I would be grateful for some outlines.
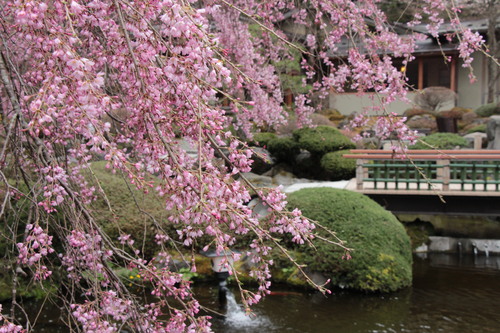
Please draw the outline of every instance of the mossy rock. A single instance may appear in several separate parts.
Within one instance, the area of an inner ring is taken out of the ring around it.
[[[486,133],[486,124],[479,124],[481,125],[477,125],[468,129],[467,130],[466,132],[467,134],[479,132],[482,133]]]
[[[291,137],[283,137],[281,138],[276,138],[268,142],[267,150],[279,161],[282,162],[286,162],[293,163],[296,155],[300,152],[299,144]]]
[[[418,116],[428,115],[432,115],[432,112],[427,111],[420,108],[411,108],[406,110],[405,110],[403,114],[407,119],[408,120],[409,120],[413,117]]]
[[[270,141],[277,138],[277,135],[273,133],[267,132],[261,132],[259,133],[255,133],[253,137],[253,140],[249,142],[252,145],[265,148],[267,147]]]
[[[414,145],[409,147],[409,149],[453,149],[457,147],[466,147],[468,144],[467,140],[457,134],[451,133],[435,133],[421,139]]]
[[[173,225],[167,221],[168,213],[165,209],[163,200],[156,195],[155,191],[151,191],[147,194],[131,185],[130,188],[127,186],[128,180],[123,178],[119,173],[115,173],[105,168],[106,161],[92,163],[91,167],[94,174],[99,181],[101,187],[106,194],[113,211],[110,211],[105,199],[101,193],[98,198],[92,205],[93,214],[97,222],[103,229],[106,234],[121,247],[118,243],[118,237],[122,234],[130,234],[132,239],[135,241],[134,246],[143,251],[146,257],[152,257],[158,249],[154,237],[157,231],[155,226],[151,217],[154,217],[158,223],[162,224],[163,229],[168,231],[170,236],[175,238],[176,236]]]
[[[435,231],[431,223],[426,222],[414,221],[416,222],[404,223],[405,229],[411,240],[412,250],[414,250],[423,244],[429,244],[430,240],[429,241],[429,236],[434,235]]]
[[[500,114],[500,108],[498,104],[496,103],[489,103],[491,104],[486,104],[479,107],[475,110],[474,111],[478,116],[483,117],[489,117],[493,115],[497,115]]]
[[[323,155],[327,153],[345,149],[352,149],[356,148],[355,144],[337,129],[329,126],[318,126],[315,128],[304,128],[293,131],[293,138],[297,141],[300,148],[307,150],[312,154],[319,155]]]
[[[319,240],[315,241],[316,251],[308,247],[302,249],[304,256],[304,262],[310,271],[318,272],[330,277],[334,285],[346,288],[370,292],[391,292],[411,285],[412,275],[412,257],[410,240],[403,226],[394,215],[366,196],[352,191],[328,188],[311,188],[298,191],[288,195],[288,209],[300,208],[305,216],[315,220],[325,227],[336,232],[339,238],[347,242],[347,246],[353,249],[352,258],[348,260],[343,258],[344,251],[339,247]]]
[[[335,109],[324,109],[319,112],[319,113],[325,116],[331,121],[339,121],[345,119],[345,117],[339,110]]]
[[[339,150],[341,151],[332,152],[325,154],[321,159],[320,164],[322,168],[326,171],[328,175],[330,180],[341,180],[350,179],[355,176],[356,164],[356,160],[344,158],[343,155],[349,153],[349,150]]]
[[[458,112],[459,112],[463,114],[470,113],[473,111],[471,108],[466,108],[458,106],[456,106],[452,108],[451,111]]]

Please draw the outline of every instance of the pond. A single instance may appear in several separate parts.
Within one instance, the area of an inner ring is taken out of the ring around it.
[[[414,278],[412,287],[390,295],[367,295],[341,291],[337,291],[327,298],[319,294],[281,293],[271,295],[255,308],[255,320],[214,320],[213,327],[215,332],[331,332],[339,333],[375,332],[454,332],[500,332],[500,257],[481,257],[434,254],[425,259],[416,257],[414,265]]]
[[[254,308],[254,318],[246,317],[231,296],[228,301],[226,318],[213,318],[213,330],[218,333],[275,332],[320,332],[351,333],[412,332],[416,333],[429,332],[500,332],[500,257],[464,256],[441,254],[434,254],[424,258],[415,257],[413,287],[388,295],[368,295],[337,290],[328,297],[315,293],[307,293],[275,288],[272,294]],[[203,305],[219,310],[217,299],[217,287],[203,285],[195,287],[195,293]],[[64,328],[56,327],[54,310],[41,314],[39,321],[44,322],[44,326],[38,326],[37,332],[68,332]],[[38,304],[32,304],[34,313]]]

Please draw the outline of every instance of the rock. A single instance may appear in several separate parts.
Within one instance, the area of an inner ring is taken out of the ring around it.
[[[315,284],[320,285],[325,285],[328,281],[330,279],[323,274],[316,272],[311,272],[310,270],[306,269],[305,272],[307,275]]]
[[[487,148],[490,149],[500,149],[500,116],[491,116],[490,119],[487,124],[487,128],[486,135],[487,133],[488,144]]]
[[[296,177],[293,173],[282,170],[280,172],[275,175],[274,174],[273,180],[272,180],[274,184],[279,185],[288,186],[295,183],[297,178]]]
[[[271,155],[266,149],[258,147],[253,147],[252,150],[254,153],[251,159],[253,160],[252,167],[252,172],[261,175],[270,170],[274,166],[275,162]]]
[[[267,217],[270,213],[268,209],[270,208],[267,205],[263,203],[260,197],[254,197],[247,205],[252,211],[252,215],[257,218],[260,219]]]
[[[301,152],[297,155],[296,155],[294,163],[292,165],[292,172],[297,175],[308,178],[317,178],[321,172],[320,168],[318,168],[319,162],[318,158],[312,155],[309,151],[305,150],[301,150]]]
[[[255,186],[260,187],[274,187],[273,183],[273,179],[271,177],[262,175],[258,175],[254,173],[250,172],[251,173],[243,173],[242,175]]]
[[[311,157],[311,153],[309,151],[305,150],[301,150],[299,154],[297,156],[296,154],[295,161],[297,163],[303,163],[303,162]]]
[[[198,150],[187,140],[183,138],[179,140],[179,145],[183,150],[187,151],[186,152],[191,158],[196,159],[198,158]]]
[[[429,249],[427,243],[426,245],[425,243],[417,247],[414,251],[416,253],[427,253]]]
[[[463,136],[467,141],[469,147],[473,147],[475,149],[481,149],[481,148],[485,142],[487,142],[487,133],[475,132],[474,133],[470,133]],[[480,142],[475,144],[476,140],[477,141],[480,140]]]

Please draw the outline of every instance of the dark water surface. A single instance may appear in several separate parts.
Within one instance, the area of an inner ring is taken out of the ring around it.
[[[466,333],[485,332],[500,332],[500,257],[480,257],[436,254],[424,259],[415,258],[414,271],[414,279],[412,287],[390,295],[367,295],[341,291],[337,291],[327,298],[319,294],[311,293],[290,292],[286,290],[273,289],[278,293],[269,296],[254,308],[255,318],[248,318],[243,312],[231,296],[228,301],[226,317],[213,318],[213,330],[218,333],[267,332],[307,332],[358,333],[407,332],[416,333],[435,332]],[[217,295],[217,287],[205,286],[196,287],[195,292],[201,303],[205,306],[218,310]],[[57,315],[54,309],[40,315],[39,322],[46,326],[37,326],[36,332],[67,332],[67,329],[55,326]],[[33,314],[40,304],[31,304]]]
[[[321,295],[311,294],[271,295],[258,305],[255,311],[257,316],[254,321],[229,321],[215,320],[213,328],[217,332],[332,332],[336,333],[379,332],[410,332],[414,333],[433,332],[467,333],[484,332],[500,332],[500,257],[460,257],[455,255],[435,254],[424,260],[415,257],[413,286],[400,292],[388,295],[365,295],[338,291],[327,298]]]

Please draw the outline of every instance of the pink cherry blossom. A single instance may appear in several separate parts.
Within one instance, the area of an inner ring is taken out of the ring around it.
[[[300,125],[309,125],[309,117],[331,93],[352,89],[362,93],[370,89],[379,94],[382,105],[375,130],[381,138],[396,133],[398,139],[413,141],[415,135],[405,127],[403,118],[383,112],[384,106],[407,95],[405,76],[393,66],[393,56],[411,61],[419,34],[403,36],[394,33],[374,0],[358,1],[334,0],[287,1],[279,0],[149,0],[132,2],[113,0],[0,0],[0,53],[0,115],[1,121],[0,174],[2,197],[0,215],[15,216],[8,238],[12,245],[8,254],[19,265],[33,270],[32,278],[52,280],[55,268],[61,270],[65,287],[79,297],[67,297],[68,324],[87,332],[115,332],[121,328],[136,332],[210,332],[209,316],[200,315],[200,307],[182,273],[171,271],[172,251],[211,247],[221,254],[236,246],[236,235],[248,235],[252,240],[246,253],[253,264],[250,273],[259,285],[247,289],[240,285],[243,304],[247,308],[269,293],[273,248],[289,254],[275,235],[287,234],[298,244],[311,244],[317,225],[297,211],[286,212],[286,196],[278,189],[256,189],[242,175],[252,169],[252,152],[242,138],[229,130],[250,138],[252,132],[284,125],[289,112],[284,108],[282,86],[276,64],[293,57],[292,50],[299,50],[304,85],[313,87],[308,93],[295,95],[293,110]],[[92,168],[92,161],[104,160],[108,169],[125,180],[130,188],[159,197],[166,211],[164,220],[152,219],[154,242],[161,249],[153,258],[145,257],[139,245],[145,242],[131,234],[108,235],[95,219],[95,199],[107,196]],[[429,17],[429,33],[437,34],[444,14],[449,15],[466,65],[470,65],[472,53],[483,49],[481,36],[462,28],[456,18],[457,8],[447,8],[444,0],[423,0],[422,13]],[[269,209],[267,217],[257,218],[246,204],[255,193]],[[1,316],[0,332],[22,332],[23,328]],[[131,291],[135,287],[149,290],[153,300],[142,304]],[[116,266],[135,272],[133,283],[116,274]],[[297,39],[283,28],[289,23],[305,34]],[[339,44],[344,41],[354,45],[347,54],[339,54]],[[237,282],[239,272],[226,261],[226,265]],[[191,259],[189,270],[196,271],[195,260]],[[52,242],[61,250],[56,256]],[[343,243],[333,237],[335,243],[343,248]],[[177,234],[167,233],[173,225]],[[361,116],[354,122],[364,124]]]

